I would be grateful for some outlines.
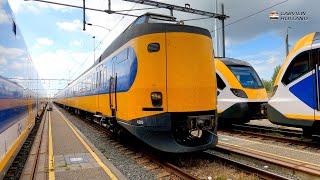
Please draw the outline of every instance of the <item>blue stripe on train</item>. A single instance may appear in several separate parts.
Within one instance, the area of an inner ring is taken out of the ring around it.
[[[128,91],[134,82],[137,72],[138,64],[136,55],[133,48],[130,47],[128,48],[129,52],[128,59],[126,60],[121,60],[121,58],[117,58],[117,60],[115,70],[117,74],[117,92],[124,92]],[[112,70],[112,61],[106,61],[103,63],[107,71],[108,77],[107,81],[102,87],[92,90],[85,92],[76,92],[76,93],[72,95],[72,97],[87,96],[95,95],[100,94],[105,94],[109,93],[109,82]]]
[[[316,109],[316,105],[315,90],[315,75],[313,74],[302,80],[296,84],[289,88],[290,92],[292,93],[299,99],[311,108],[314,109]],[[289,104],[288,106],[290,106]]]
[[[24,116],[27,114],[28,110],[27,106],[17,106],[19,107],[9,108],[11,109],[0,110],[0,133],[1,133],[17,122]]]

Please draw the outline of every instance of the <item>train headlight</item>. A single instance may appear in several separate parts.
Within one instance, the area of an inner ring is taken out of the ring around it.
[[[162,106],[162,93],[160,92],[152,92],[151,95],[151,99],[153,107],[154,106]]]
[[[235,96],[242,98],[248,98],[248,97],[244,91],[239,89],[234,89],[232,88],[230,89]]]

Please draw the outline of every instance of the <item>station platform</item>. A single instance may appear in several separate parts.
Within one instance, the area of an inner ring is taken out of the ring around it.
[[[52,111],[47,111],[42,121],[44,123],[39,156],[37,164],[37,170],[35,175],[36,179],[47,179],[51,180],[56,179],[66,180],[71,179],[83,180],[92,179],[126,179],[125,176],[108,161],[106,157],[87,140],[81,133],[56,107],[53,107]],[[35,163],[29,163],[36,157],[31,157],[33,153],[31,151],[24,170],[21,179],[30,179],[30,172],[27,171]]]

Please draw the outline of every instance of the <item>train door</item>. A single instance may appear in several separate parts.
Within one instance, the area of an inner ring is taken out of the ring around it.
[[[98,102],[98,108],[100,113],[106,112],[107,108],[106,110],[105,100],[106,98],[104,94],[105,94],[106,84],[106,68],[104,64],[101,64],[97,69],[97,79],[98,77],[97,83],[98,95],[99,93]]]
[[[313,48],[311,52],[311,56],[312,60],[315,70],[315,94],[316,99],[315,112],[315,120],[320,120],[320,49],[319,47],[317,48]],[[315,124],[313,127],[318,128]],[[314,131],[314,130],[315,129],[311,130]]]
[[[110,75],[109,82],[109,87],[108,91],[109,97],[109,107],[111,112],[111,116],[114,117],[116,117],[117,105],[117,81],[116,64],[116,58],[115,56],[112,60],[111,77]]]
[[[95,89],[96,93],[95,91],[96,95],[95,100],[96,104],[95,107],[97,108],[95,108],[97,112],[95,113],[101,113],[100,108],[100,103],[99,105],[100,97],[100,77],[101,79],[100,74],[101,66],[100,66],[96,68],[95,79]]]
[[[317,108],[316,93],[316,74],[315,63],[312,56],[311,50],[307,50],[303,52],[294,57],[294,58],[289,65],[282,79],[282,83],[286,87],[282,90],[279,89],[282,98],[278,101],[273,102],[278,105],[280,111],[283,111],[284,115],[290,119],[295,119],[294,124],[304,127],[307,127],[312,125],[314,119],[315,109]],[[285,93],[288,89],[290,93]]]

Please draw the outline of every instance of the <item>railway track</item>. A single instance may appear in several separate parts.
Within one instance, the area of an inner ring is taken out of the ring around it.
[[[232,164],[250,172],[255,173],[260,177],[264,179],[293,179],[289,176],[294,176],[301,179],[314,179],[319,178],[320,174],[320,166],[305,163],[298,160],[286,158],[280,158],[276,155],[254,151],[245,148],[239,147],[235,145],[223,143],[219,143],[215,149],[204,152],[213,158],[217,158],[227,163]],[[285,176],[266,170],[262,167],[260,168],[256,166],[249,165],[240,160],[234,160],[237,159],[244,159],[250,162],[255,162],[255,164],[259,164],[264,165],[268,164],[268,169],[272,168],[273,169],[277,169],[283,172],[287,172],[287,175]]]
[[[231,125],[233,126],[228,129],[224,129],[220,130],[220,132],[230,134],[237,134],[243,136],[256,137],[254,138],[259,137],[265,139],[276,141],[284,143],[289,144],[304,146],[315,148],[320,148],[320,140],[319,136],[308,137],[304,137],[302,133],[302,131],[289,129],[283,129],[271,127],[254,125],[244,124],[233,124]]]
[[[256,167],[249,164],[246,164],[238,160],[232,159],[233,158],[229,158],[214,152],[217,151],[230,154],[233,152],[222,147],[218,147],[213,150],[211,150],[203,152],[203,155],[211,159],[217,160],[225,164],[228,164],[238,168],[248,173],[255,174],[260,178],[263,179],[268,179],[272,180],[276,179],[281,180],[289,180],[290,178],[265,170],[266,169]]]
[[[33,145],[37,138],[39,133],[42,135],[44,126],[43,117],[43,116],[47,114],[45,110],[46,106],[42,112],[41,111],[40,118],[35,120],[35,124],[27,138],[22,146],[20,150],[9,169],[6,174],[4,178],[5,179],[19,179],[22,174],[24,169],[30,153],[33,147]],[[32,173],[30,177],[30,179],[34,179],[34,175],[36,171],[39,151],[41,144],[40,142],[39,147],[39,148],[36,153],[36,157],[35,162],[30,169]]]

